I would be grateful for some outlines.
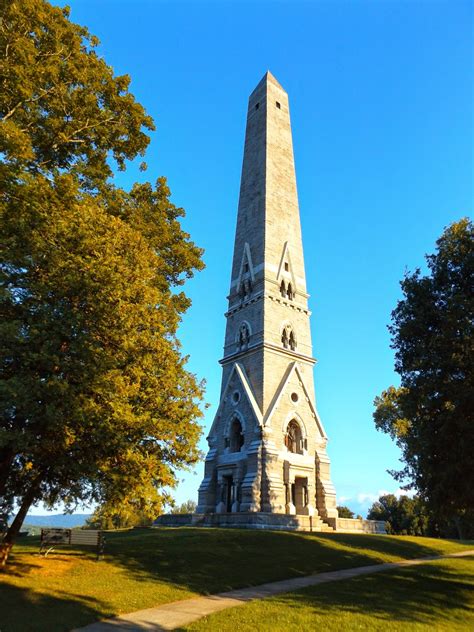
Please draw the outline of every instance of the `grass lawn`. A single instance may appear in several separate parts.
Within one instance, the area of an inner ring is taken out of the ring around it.
[[[247,632],[259,631],[278,632],[323,630],[327,632],[377,631],[400,632],[425,632],[429,630],[443,632],[474,631],[474,557],[434,562],[421,566],[390,571],[317,586],[229,609],[205,618],[184,628],[188,632],[215,630],[222,632]]]
[[[161,528],[107,534],[106,559],[97,563],[92,552],[65,549],[54,552],[45,559],[37,555],[38,538],[28,538],[15,547],[7,570],[0,574],[0,632],[61,632],[106,617],[189,597],[313,573],[383,562],[452,552],[474,547],[474,543],[410,537],[334,534],[293,533],[243,530],[176,528]]]

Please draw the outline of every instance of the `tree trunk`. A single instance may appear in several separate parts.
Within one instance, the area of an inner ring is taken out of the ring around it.
[[[0,569],[3,569],[6,565],[10,553],[22,525],[30,507],[36,497],[41,480],[38,478],[32,485],[25,495],[19,510],[16,515],[12,523],[8,529],[0,545]]]

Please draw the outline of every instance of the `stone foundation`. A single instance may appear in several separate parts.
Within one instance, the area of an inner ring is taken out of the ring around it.
[[[260,512],[240,512],[236,513],[180,514],[166,514],[158,517],[153,526],[176,527],[188,526],[199,527],[238,528],[243,529],[262,529],[288,531],[331,532],[355,533],[386,534],[385,523],[381,521],[354,519],[328,518],[324,521],[317,516],[294,515]]]

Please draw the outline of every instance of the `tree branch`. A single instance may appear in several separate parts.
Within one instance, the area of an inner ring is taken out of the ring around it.
[[[35,97],[18,102],[10,111],[5,114],[1,120],[4,122],[13,116],[13,115],[18,108],[27,103],[35,102],[39,100],[56,89],[56,86],[52,86],[52,87],[46,90],[42,88],[42,94],[38,95]]]

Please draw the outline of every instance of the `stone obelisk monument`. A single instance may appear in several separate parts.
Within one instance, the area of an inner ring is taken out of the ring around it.
[[[164,525],[229,526],[281,529],[297,529],[384,532],[384,522],[338,518],[335,490],[330,478],[330,462],[326,451],[327,437],[316,408],[313,375],[314,358],[312,350],[307,293],[289,111],[288,94],[268,71],[249,97],[243,165],[228,305],[224,353],[221,363],[223,372],[220,402],[208,439],[209,449],[196,513],[188,516],[161,516],[156,523]]]
[[[293,516],[311,516],[315,527],[324,520],[337,518],[335,491],[330,478],[330,465],[326,450],[327,437],[316,409],[313,378],[313,359],[303,252],[291,133],[288,94],[268,71],[249,97],[243,165],[228,305],[220,405],[208,438],[210,448],[206,459],[205,474],[199,493],[198,513],[245,513],[252,512]]]

